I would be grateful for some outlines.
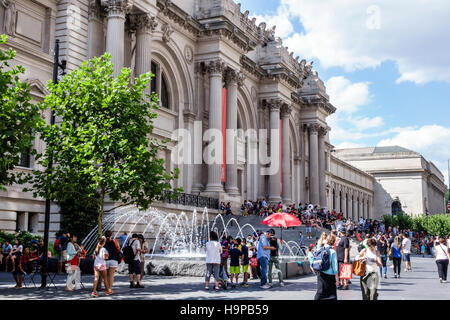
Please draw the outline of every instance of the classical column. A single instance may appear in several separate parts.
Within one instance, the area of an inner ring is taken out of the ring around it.
[[[342,206],[341,210],[345,218],[346,217],[348,216],[347,211],[347,194],[345,191],[343,194]]]
[[[110,53],[112,57],[112,62],[114,66],[114,75],[117,76],[120,72],[124,64],[124,53],[125,19],[126,13],[128,9],[129,1],[127,0],[106,0],[107,6],[106,5],[107,16],[107,27],[106,48],[106,52]]]
[[[320,192],[319,177],[319,164],[318,141],[318,133],[320,126],[314,123],[309,125],[309,166],[310,188],[310,201],[314,205],[320,204],[320,200],[319,196]]]
[[[290,149],[290,132],[289,119],[292,108],[286,104],[283,104],[281,108],[282,130],[282,161],[281,165],[282,171],[282,198],[284,203],[289,204],[292,200],[291,170],[290,161],[291,150]]]
[[[202,183],[202,168],[203,150],[202,133],[197,138],[194,133],[196,132],[195,127],[197,127],[198,132],[201,133],[202,131],[202,122],[204,114],[205,107],[205,88],[204,84],[206,69],[203,63],[196,63],[195,66],[196,92],[196,101],[197,109],[195,110],[196,116],[196,120],[194,124],[194,132],[191,132],[193,140],[192,149],[194,158],[193,169],[192,193],[197,194],[203,191],[204,187]],[[197,157],[199,161],[194,161]]]
[[[294,158],[294,169],[295,175],[294,179],[295,191],[295,197],[294,202],[295,202],[297,206],[299,202],[302,202],[301,189],[301,182],[302,180],[300,179],[301,173],[301,159],[300,155],[297,154]]]
[[[339,199],[338,198],[338,193],[336,189],[336,186],[334,189],[334,205],[332,209],[338,211],[337,208]]]
[[[225,66],[223,62],[219,59],[214,61],[209,62],[208,67],[210,88],[209,93],[209,110],[208,129],[215,129],[217,133],[221,132],[222,126],[222,76]],[[208,164],[208,176],[205,191],[208,195],[217,196],[224,191],[221,180],[222,172],[222,164],[216,162]],[[215,143],[215,146],[222,148],[222,143]],[[216,155],[221,153],[221,150],[215,150]],[[221,161],[223,159],[217,159]]]
[[[357,201],[357,197],[355,193],[353,196],[353,209],[352,211],[353,219],[355,222],[359,219],[358,214]]]
[[[240,79],[241,75],[236,71],[228,69],[225,76],[226,82],[227,96],[226,101],[227,105],[226,114],[226,167],[226,180],[225,189],[228,194],[232,196],[239,196],[239,191],[237,183],[237,100],[238,82],[242,82]]]
[[[132,25],[136,32],[135,67],[136,72],[136,76],[146,73],[151,71],[151,64],[152,42],[152,34],[158,24],[154,19],[156,18],[147,13],[140,13],[132,16],[131,15]],[[150,94],[150,83],[145,93]]]
[[[90,0],[88,10],[88,59],[91,59],[95,57],[100,56],[104,53],[104,33],[103,29],[104,13],[103,9],[96,0]]]
[[[325,170],[326,166],[325,147],[325,139],[327,131],[325,128],[321,127],[319,130],[318,140],[319,168],[319,197],[320,205],[321,207],[325,207],[327,206],[326,199],[326,193]]]
[[[305,158],[306,160],[305,145],[305,130],[306,128],[304,124],[302,124],[301,123],[299,133],[300,131],[300,140],[299,138],[300,147],[299,145],[300,151],[300,171],[299,180],[300,196],[300,200],[303,204],[307,202],[307,197],[305,183],[305,169],[306,163]]]
[[[276,203],[281,201],[280,192],[280,165],[281,167],[280,158],[280,143],[279,139],[280,127],[280,113],[281,101],[277,99],[272,99],[267,104],[269,108],[270,112],[270,149],[271,167],[274,172],[270,172],[269,179],[269,202]],[[275,163],[278,163],[278,167],[272,165]]]

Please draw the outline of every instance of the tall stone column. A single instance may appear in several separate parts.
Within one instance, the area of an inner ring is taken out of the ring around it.
[[[90,0],[88,10],[88,59],[91,59],[95,57],[100,56],[105,52],[104,44],[104,35],[103,26],[104,16],[104,12],[103,7],[99,6],[98,2],[94,0]]]
[[[300,197],[300,201],[303,204],[307,202],[307,197],[305,185],[305,169],[306,163],[305,158],[306,160],[305,143],[305,128],[306,128],[304,124],[302,124],[301,123],[299,133],[300,131],[300,140],[299,138],[300,147],[299,145],[300,151],[300,172],[299,179]]]
[[[197,138],[195,135],[197,129],[199,133],[203,131],[202,128],[202,122],[204,114],[205,106],[205,87],[204,85],[206,69],[203,63],[196,63],[195,66],[196,92],[196,102],[197,108],[194,112],[196,113],[196,120],[194,123],[194,132],[191,132],[193,140],[192,146],[191,146],[194,158],[193,169],[193,177],[191,193],[198,194],[203,191],[204,187],[202,183],[202,179],[203,169],[202,171],[203,148],[202,133]],[[197,162],[194,160],[199,157],[200,157]]]
[[[214,61],[209,62],[208,67],[210,87],[209,94],[209,110],[208,129],[214,129],[221,133],[222,125],[222,76],[225,66],[223,62],[219,59]],[[213,163],[208,165],[208,173],[207,184],[205,189],[205,193],[210,196],[218,197],[220,193],[224,191],[221,180],[222,170],[222,165],[219,163]],[[222,148],[222,144],[215,143],[215,145]],[[216,154],[222,150],[215,150]]]
[[[274,99],[267,103],[270,111],[270,154],[271,162],[275,161],[279,165],[275,172],[270,172],[272,173],[269,177],[269,202],[276,203],[281,201],[280,191],[280,165],[281,167],[280,158],[280,143],[279,139],[280,127],[280,113],[281,101],[277,99]],[[273,132],[271,131],[276,130]]]
[[[112,62],[114,66],[114,75],[117,76],[121,70],[124,65],[124,47],[125,25],[125,18],[127,11],[129,7],[129,0],[108,0],[106,8],[107,14],[107,27],[106,48],[106,52],[110,53],[112,57]]]
[[[341,195],[343,196],[342,202],[342,206],[341,210],[345,218],[346,217],[348,216],[347,209],[347,194],[345,192]]]
[[[290,132],[289,119],[292,109],[291,107],[286,104],[284,104],[281,109],[282,129],[282,164],[281,162],[282,170],[282,198],[284,203],[288,204],[292,202],[291,166],[290,155],[291,155],[290,144]]]
[[[319,130],[318,139],[318,145],[319,173],[319,197],[320,205],[321,207],[325,207],[327,206],[326,199],[326,193],[325,170],[326,166],[325,147],[325,139],[327,131],[325,128],[321,127]]]
[[[237,102],[238,82],[242,83],[240,74],[233,70],[228,70],[225,77],[226,81],[227,95],[226,104],[227,102],[226,117],[226,162],[226,180],[225,189],[228,194],[232,196],[239,196],[239,191],[237,183]]]
[[[337,209],[338,205],[338,200],[339,202],[338,195],[339,195],[335,187],[334,192],[334,205],[332,209],[338,211]]]
[[[135,60],[135,64],[136,76],[146,73],[151,71],[152,43],[152,34],[158,24],[154,19],[156,18],[147,13],[140,13],[132,16],[131,17],[133,27],[136,31],[136,39]],[[146,94],[150,94],[150,83],[145,92]]]
[[[352,209],[353,220],[356,221],[359,219],[358,214],[357,201],[357,197],[355,193],[353,196],[353,211]]]
[[[319,164],[318,141],[318,134],[320,127],[318,124],[309,124],[308,130],[309,128],[309,166],[310,188],[310,200],[314,206],[315,205],[320,204],[319,173]]]

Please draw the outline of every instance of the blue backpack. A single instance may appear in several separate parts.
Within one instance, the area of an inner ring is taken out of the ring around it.
[[[314,255],[314,259],[312,267],[315,271],[323,271],[321,272],[328,270],[330,267],[330,248],[321,247],[321,248],[316,251]]]

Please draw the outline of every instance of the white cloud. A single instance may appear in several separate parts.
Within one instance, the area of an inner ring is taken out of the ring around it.
[[[450,136],[450,129],[439,125],[427,125],[419,128],[406,128],[402,130],[397,128],[397,133],[394,137],[382,140],[378,144],[378,146],[388,146],[397,145],[421,153],[427,160],[432,162],[440,169],[443,174],[447,184],[448,182],[447,159],[450,159],[450,150],[449,146]]]
[[[279,37],[284,38],[288,36],[293,33],[294,29],[292,24],[289,19],[289,13],[287,5],[280,5],[277,9],[277,15],[267,15],[263,16],[257,15],[250,16],[250,19],[256,18],[256,25],[259,25],[261,22],[265,22],[267,26],[265,26],[269,29],[276,25],[275,35]]]
[[[423,84],[432,81],[445,81],[450,82],[450,32],[450,0],[435,0],[431,1],[421,0],[344,0],[340,1],[332,0],[281,0],[281,7],[287,7],[290,14],[283,19],[298,18],[304,28],[304,32],[291,34],[284,42],[292,50],[299,55],[308,59],[317,58],[325,68],[336,66],[344,67],[346,71],[376,67],[385,61],[394,61],[397,65],[400,76],[396,82],[412,81],[418,84]]]
[[[327,89],[327,93],[330,97],[330,101],[338,110],[338,112],[347,112],[351,113],[357,111],[359,107],[367,104],[370,102],[369,83],[365,82],[352,83],[351,81],[342,76],[336,76],[338,77],[333,77],[326,81],[325,85]]]

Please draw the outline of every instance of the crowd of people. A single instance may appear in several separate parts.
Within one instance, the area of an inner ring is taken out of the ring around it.
[[[274,229],[269,229],[265,232],[257,231],[245,238],[241,239],[223,235],[220,241],[216,232],[212,231],[209,236],[210,240],[206,244],[206,266],[205,289],[209,290],[209,283],[212,275],[215,281],[214,290],[227,289],[228,285],[235,289],[238,284],[242,287],[248,287],[248,281],[250,278],[255,279],[260,279],[260,287],[263,289],[268,289],[272,287],[272,268],[276,268],[280,286],[284,287],[283,276],[280,268],[279,255],[282,245],[281,240],[276,238]],[[243,281],[239,284],[239,278],[242,269]]]
[[[402,262],[404,262],[406,272],[412,272],[411,255],[416,254],[424,256],[428,254],[435,258],[440,282],[445,283],[447,279],[447,273],[450,256],[450,239],[446,237],[437,237],[408,229],[403,230],[398,226],[385,225],[383,221],[360,217],[355,221],[344,216],[342,212],[334,210],[327,210],[311,203],[295,205],[284,207],[281,203],[269,205],[265,199],[255,201],[245,201],[240,208],[240,214],[244,216],[251,215],[256,215],[264,218],[276,212],[285,212],[296,216],[306,228],[306,239],[313,240],[311,228],[326,229],[320,238],[316,238],[314,243],[311,243],[306,253],[312,267],[316,253],[324,249],[328,250],[329,257],[331,262],[326,271],[311,270],[317,274],[318,282],[316,299],[337,299],[337,290],[348,290],[351,280],[338,278],[342,264],[349,264],[355,261],[363,262],[366,270],[360,281],[363,300],[375,300],[378,296],[377,288],[381,277],[388,278],[388,262],[392,262],[393,278],[401,278]],[[271,269],[267,275],[266,261],[259,259],[265,255],[258,253],[259,243],[264,243],[261,252],[275,252],[276,246],[267,245],[265,239],[274,238],[273,234],[269,233],[265,237],[263,233],[249,236],[254,246],[250,247],[250,254],[256,254],[254,261],[255,269],[251,268],[261,279],[261,288],[270,288],[265,279],[271,276]],[[235,240],[227,239],[222,241],[221,250],[222,257],[219,275],[228,276],[226,268],[227,246],[235,247]],[[350,254],[350,242],[352,238],[360,242],[357,255],[351,259]],[[299,245],[303,248],[305,237],[299,231]],[[272,259],[269,253],[267,262]]]
[[[401,230],[399,226],[386,226],[382,221],[360,218],[356,221],[345,217],[342,213],[321,209],[311,204],[284,207],[281,203],[269,206],[264,198],[259,202],[247,201],[241,207],[241,215],[253,214],[264,217],[275,212],[287,212],[296,216],[306,227],[306,237],[299,231],[298,246],[303,247],[306,240],[311,240],[306,252],[306,258],[310,263],[310,267],[317,277],[317,291],[314,299],[337,299],[337,290],[348,290],[352,280],[339,276],[342,266],[357,262],[364,263],[365,272],[361,277],[360,285],[363,300],[374,300],[378,298],[378,286],[381,277],[388,278],[388,263],[392,261],[393,279],[401,278],[402,261],[405,265],[405,272],[412,272],[411,254],[423,255],[428,254],[435,258],[440,283],[446,282],[450,253],[450,239],[442,237],[435,237],[410,230]],[[275,267],[280,287],[285,285],[280,267],[279,257],[284,239],[277,239],[274,229],[269,229],[264,232],[258,230],[244,238],[236,238],[211,232],[205,245],[206,261],[205,289],[210,290],[210,278],[214,277],[214,290],[249,286],[249,280],[259,280],[259,286],[263,289],[273,288],[272,271]],[[97,297],[102,278],[107,296],[113,294],[114,277],[119,264],[123,261],[128,265],[130,288],[144,288],[142,281],[145,271],[145,254],[151,252],[142,234],[134,234],[130,237],[125,233],[119,237],[120,244],[113,237],[112,232],[108,230],[103,237],[99,238],[92,256],[94,277],[92,297]],[[17,288],[22,288],[24,275],[41,270],[44,251],[44,240],[40,239],[24,244],[17,240],[12,244],[7,241],[0,246],[0,267],[8,272],[12,272]],[[53,248],[57,255],[57,274],[67,274],[66,291],[80,290],[80,262],[88,256],[83,246],[77,243],[77,236],[67,232],[57,233]],[[358,253],[354,258],[350,257],[351,239],[359,240]],[[323,229],[320,237],[313,239],[312,228]],[[163,243],[159,250],[165,251],[167,246]],[[232,206],[223,204],[225,211]],[[317,268],[317,261],[322,263]],[[52,253],[46,252],[50,258]]]

